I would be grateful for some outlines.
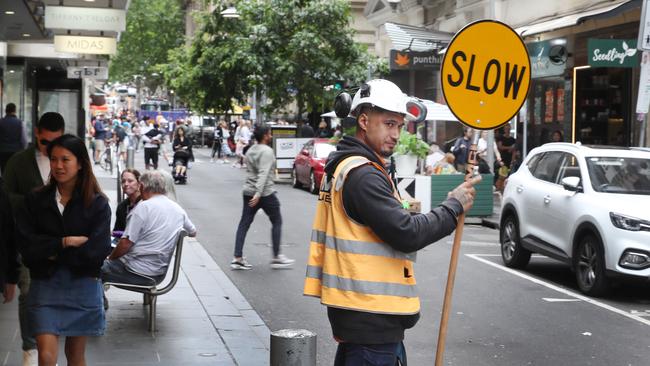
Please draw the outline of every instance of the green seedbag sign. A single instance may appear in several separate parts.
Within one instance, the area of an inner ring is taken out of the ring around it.
[[[588,39],[588,62],[591,67],[639,67],[638,51],[636,47],[638,40],[628,39]]]

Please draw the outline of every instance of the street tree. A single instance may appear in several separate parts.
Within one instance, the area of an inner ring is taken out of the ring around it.
[[[157,76],[157,65],[168,63],[168,52],[182,45],[184,41],[184,14],[181,6],[182,0],[131,0],[127,17],[126,31],[122,32],[116,55],[111,58],[109,73],[111,82],[118,81],[122,82],[131,81],[137,75],[145,77],[145,84],[150,90],[154,90],[162,84],[162,78]]]
[[[250,43],[247,30],[231,19],[222,17],[218,10],[209,14],[199,15],[197,21],[201,25],[190,44],[176,48],[169,53],[169,63],[159,67],[169,87],[173,88],[179,97],[189,104],[193,110],[204,112],[211,110],[226,112],[232,108],[233,100],[243,105],[246,101],[246,96],[254,90],[250,79],[253,77],[254,59],[249,55]]]
[[[221,9],[217,9],[204,19],[203,25],[189,46],[173,51],[170,64],[165,68],[165,77],[169,84],[194,107],[206,108],[211,105],[219,105],[221,110],[234,99],[240,101],[255,91],[258,97],[264,95],[267,101],[264,107],[265,113],[275,111],[295,101],[299,112],[324,110],[331,104],[335,91],[327,91],[323,88],[340,80],[355,84],[367,78],[369,69],[374,72],[386,71],[385,63],[370,55],[361,45],[354,43],[349,2],[345,0],[247,0],[235,2],[240,18],[225,18],[220,15]]]

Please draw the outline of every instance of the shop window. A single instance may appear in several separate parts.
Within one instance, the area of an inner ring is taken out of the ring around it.
[[[577,74],[576,87],[576,140],[586,144],[629,146],[629,132],[631,101],[630,89],[632,83],[631,70],[623,68],[589,68],[580,70]]]

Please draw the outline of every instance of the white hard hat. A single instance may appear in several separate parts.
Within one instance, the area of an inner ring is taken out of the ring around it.
[[[350,114],[356,117],[361,105],[370,105],[381,108],[388,111],[402,114],[409,118],[416,118],[407,110],[407,103],[410,99],[401,91],[399,87],[390,81],[382,79],[375,79],[363,84],[355,94],[352,102]]]

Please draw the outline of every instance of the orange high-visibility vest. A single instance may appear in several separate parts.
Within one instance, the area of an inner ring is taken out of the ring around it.
[[[351,156],[339,163],[331,180],[323,178],[313,226],[307,270],[304,289],[304,295],[319,297],[323,305],[372,313],[402,315],[417,314],[420,309],[420,302],[417,293],[413,265],[415,253],[404,253],[394,249],[384,242],[367,226],[359,224],[348,217],[344,209],[342,189],[347,176],[353,169],[369,164],[380,170],[390,180],[382,167],[361,156]],[[399,196],[391,180],[394,195],[399,201]]]

